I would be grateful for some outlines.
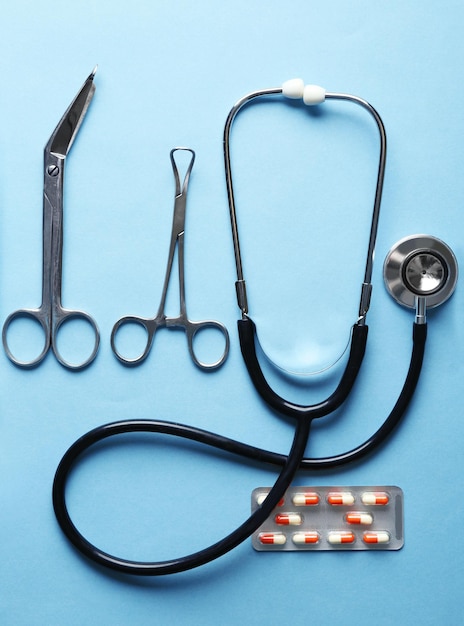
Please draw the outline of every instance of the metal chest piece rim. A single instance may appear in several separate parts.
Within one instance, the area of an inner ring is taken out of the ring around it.
[[[456,257],[447,244],[435,237],[421,234],[406,237],[397,242],[391,249],[387,255],[384,264],[384,282],[389,293],[398,303],[409,308],[416,308],[417,298],[425,298],[427,308],[434,308],[445,302],[451,296],[455,289],[458,275],[458,267]]]

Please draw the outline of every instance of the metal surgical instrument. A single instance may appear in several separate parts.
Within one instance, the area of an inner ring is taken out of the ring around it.
[[[42,285],[42,303],[38,309],[19,309],[8,316],[3,326],[2,339],[4,348],[8,357],[15,365],[26,368],[31,368],[41,363],[50,347],[60,364],[70,369],[77,370],[84,368],[92,362],[96,356],[100,340],[100,334],[96,323],[92,317],[83,311],[65,309],[62,305],[62,258],[63,236],[63,191],[65,161],[85,115],[95,90],[93,79],[97,68],[95,68],[85,82],[81,89],[64,114],[47,143],[44,150],[43,224],[43,262]],[[81,363],[74,364],[65,359],[61,354],[58,347],[58,332],[63,325],[74,319],[79,319],[89,323],[94,333],[94,344],[90,356]],[[8,344],[8,331],[12,323],[19,318],[27,318],[37,321],[43,329],[45,338],[43,349],[37,357],[25,362],[14,356]]]
[[[175,179],[175,199],[172,228],[166,272],[158,311],[154,318],[145,318],[131,315],[123,317],[116,322],[111,333],[111,346],[115,355],[125,365],[138,365],[146,359],[150,351],[156,331],[160,328],[181,329],[186,333],[189,352],[192,359],[199,368],[207,370],[213,370],[221,366],[228,356],[230,339],[226,327],[220,322],[211,320],[191,321],[187,315],[185,295],[184,241],[187,195],[188,185],[195,158],[195,152],[191,149],[182,147],[171,150],[170,157]],[[225,346],[222,355],[216,362],[206,363],[200,360],[195,353],[194,342],[196,336],[200,331],[209,328],[217,329],[224,336]],[[136,324],[141,326],[146,330],[147,340],[143,352],[135,358],[128,358],[122,355],[116,345],[116,336],[121,327],[128,324]],[[176,247],[178,251],[178,265],[180,312],[177,317],[168,317],[165,312],[165,307]],[[174,156],[179,152],[188,152],[191,156],[182,185],[180,181],[179,172]]]

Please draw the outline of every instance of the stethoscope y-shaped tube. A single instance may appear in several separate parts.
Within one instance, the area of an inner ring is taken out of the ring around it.
[[[324,89],[313,85],[304,86],[303,81],[297,79],[285,82],[282,87],[255,91],[241,98],[230,111],[225,124],[224,133],[224,150],[225,172],[237,277],[236,288],[238,305],[242,313],[242,319],[238,321],[238,330],[242,354],[248,371],[254,385],[261,396],[272,408],[283,414],[295,417],[310,416],[314,418],[330,414],[338,408],[346,399],[355,381],[363,359],[367,338],[366,314],[369,308],[372,286],[371,281],[386,161],[386,132],[380,115],[368,102],[356,96],[340,93],[326,93]],[[240,249],[233,185],[230,154],[230,136],[233,123],[238,113],[246,104],[261,97],[278,95],[294,99],[302,99],[306,105],[316,105],[330,99],[348,101],[363,107],[372,117],[376,123],[379,132],[380,146],[377,180],[365,269],[360,298],[358,318],[352,330],[349,358],[339,384],[334,392],[325,400],[314,405],[301,405],[285,400],[272,390],[265,378],[256,355],[256,328],[248,313],[248,303]]]

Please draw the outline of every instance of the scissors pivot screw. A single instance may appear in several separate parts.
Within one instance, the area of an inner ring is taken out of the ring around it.
[[[48,176],[55,177],[58,175],[59,171],[59,167],[56,165],[49,165],[47,169]]]

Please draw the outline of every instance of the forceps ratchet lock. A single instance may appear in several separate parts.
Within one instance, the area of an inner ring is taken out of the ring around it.
[[[227,329],[221,322],[211,320],[193,321],[188,318],[186,307],[185,292],[184,242],[187,194],[188,185],[195,158],[195,153],[191,148],[179,147],[171,150],[170,157],[175,179],[175,200],[171,235],[167,265],[159,308],[154,318],[145,318],[131,315],[120,318],[114,325],[111,335],[111,347],[116,357],[125,365],[138,365],[146,359],[150,351],[156,331],[160,328],[181,329],[185,331],[190,355],[195,364],[200,368],[206,370],[214,370],[221,366],[228,356],[230,341]],[[225,343],[224,350],[221,357],[217,361],[210,363],[205,363],[197,357],[194,346],[195,338],[199,332],[208,328],[217,329],[223,336]],[[123,356],[116,346],[116,337],[122,326],[130,324],[139,325],[145,329],[147,337],[146,345],[142,353],[133,359]],[[177,317],[168,317],[165,313],[165,306],[176,248],[178,252],[178,265],[180,312]],[[174,156],[179,152],[189,152],[191,157],[181,186],[178,166]]]
[[[4,323],[2,335],[3,346],[9,359],[18,366],[25,368],[31,368],[41,363],[51,347],[59,363],[68,369],[77,370],[83,369],[96,358],[100,341],[100,334],[96,323],[92,317],[83,311],[65,309],[62,305],[62,259],[63,237],[63,190],[65,161],[95,92],[94,78],[96,67],[85,82],[81,89],[64,114],[47,143],[44,150],[43,222],[43,260],[42,283],[42,303],[38,309],[19,309],[10,314]],[[75,364],[65,359],[61,354],[58,347],[58,333],[63,324],[79,319],[89,323],[94,333],[94,343],[90,356],[80,363]],[[30,360],[21,360],[12,353],[8,341],[8,332],[11,324],[19,318],[29,318],[39,323],[43,330],[45,339],[43,349],[37,357]]]

